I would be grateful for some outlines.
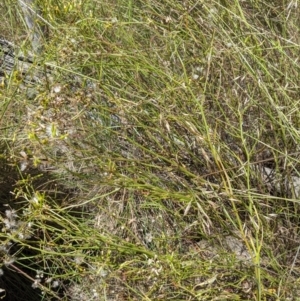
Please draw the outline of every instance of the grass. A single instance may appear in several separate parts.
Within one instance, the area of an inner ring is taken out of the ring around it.
[[[32,66],[40,72],[40,82],[24,84],[18,71],[8,74],[0,95],[1,107],[1,211],[2,227],[1,238],[2,274],[0,283],[7,300],[294,300],[299,300],[299,191],[296,182],[299,178],[299,67],[298,58],[300,38],[297,1],[189,1],[178,2],[171,1],[59,1],[39,1],[45,25],[48,30],[43,52]],[[6,0],[0,6],[4,16],[0,33],[27,51],[30,45],[20,10],[14,1]]]

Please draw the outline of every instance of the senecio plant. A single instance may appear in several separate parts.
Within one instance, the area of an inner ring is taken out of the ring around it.
[[[0,3],[1,21],[1,38],[9,41],[8,48],[0,49],[0,130],[0,225],[0,297],[4,300],[69,300],[73,301],[156,300],[254,300],[259,301],[300,300],[299,279],[299,227],[300,153],[299,76],[300,25],[298,0],[280,1],[197,0],[175,1],[141,0],[131,1],[64,0],[30,1],[5,0]]]

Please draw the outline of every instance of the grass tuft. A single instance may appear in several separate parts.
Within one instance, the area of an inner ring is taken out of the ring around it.
[[[34,61],[26,76],[20,72],[20,66],[5,76],[0,92],[0,115],[1,247],[0,293],[8,300],[298,300],[299,224],[299,109],[298,59],[300,38],[297,1],[285,2],[275,0],[271,3],[258,1],[143,1],[49,1],[36,1],[41,11],[41,27],[46,29],[43,52]],[[3,14],[2,35],[19,46],[23,53],[30,53],[30,37],[17,1],[5,0],[0,5]],[[34,80],[29,80],[28,74],[32,73]]]

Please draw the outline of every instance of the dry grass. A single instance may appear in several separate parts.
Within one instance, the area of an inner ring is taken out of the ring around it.
[[[70,1],[66,4],[49,0],[40,2],[44,19],[50,24],[44,52],[38,59],[43,73],[38,84],[24,85],[16,73],[11,74],[1,92],[1,129],[3,181],[2,215],[3,267],[2,285],[11,300],[17,300],[10,283],[17,277],[23,278],[32,300],[40,300],[38,294],[42,294],[44,300],[128,300],[298,300],[300,293],[298,289],[299,212],[297,180],[299,176],[299,139],[298,80],[299,26],[297,2],[213,1],[185,1],[178,3],[171,1]],[[15,12],[18,8],[11,6],[4,22],[14,25],[7,32],[17,44],[21,40],[15,35],[23,30]],[[15,209],[18,217],[7,217]],[[5,1],[1,8],[6,8],[10,1]],[[4,260],[13,256],[13,263]]]

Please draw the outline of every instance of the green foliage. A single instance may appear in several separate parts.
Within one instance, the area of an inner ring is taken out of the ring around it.
[[[38,1],[43,19],[39,21],[48,28],[44,51],[34,64],[41,74],[37,82],[24,84],[17,71],[7,76],[1,88],[1,169],[2,273],[0,284],[10,300],[16,300],[12,284],[17,278],[28,291],[25,300],[142,300],[297,300],[298,291],[299,205],[299,83],[299,9],[295,1],[283,5],[281,1],[147,1],[58,1]],[[6,36],[28,49],[30,45],[24,42],[25,29],[16,2],[6,0],[0,6],[5,11]]]

